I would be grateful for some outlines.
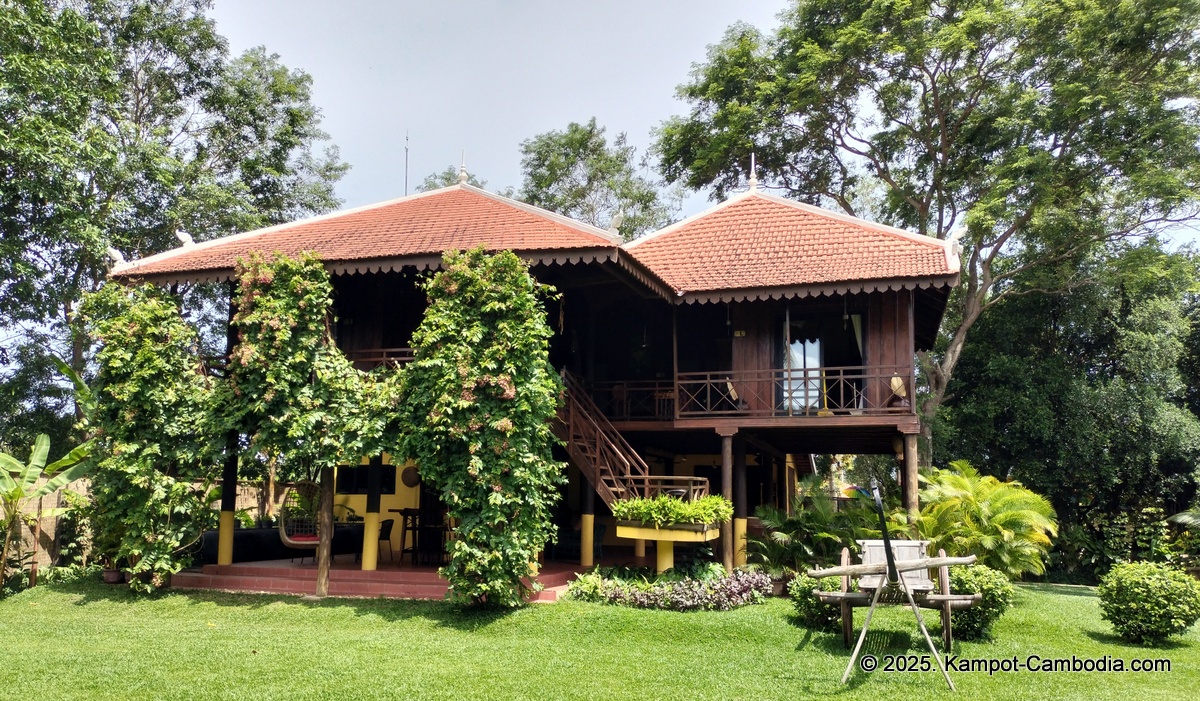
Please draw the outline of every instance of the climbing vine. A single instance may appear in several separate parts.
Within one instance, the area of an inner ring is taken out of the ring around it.
[[[358,371],[335,345],[331,333],[332,286],[327,272],[316,255],[305,253],[294,259],[279,255],[269,258],[257,253],[239,262],[237,308],[233,322],[240,337],[230,359],[227,410],[231,425],[250,438],[251,451],[281,456],[293,474],[334,466],[386,448],[395,431],[387,431],[397,381],[387,372],[372,378]]]
[[[562,465],[551,458],[551,426],[562,385],[547,359],[550,334],[541,300],[552,291],[534,280],[521,260],[509,251],[489,257],[481,248],[464,253],[447,253],[441,271],[425,284],[430,304],[413,340],[415,359],[406,369],[404,398],[399,413],[407,429],[405,453],[417,461],[423,479],[441,491],[455,525],[449,563],[441,571],[451,584],[452,598],[463,603],[514,606],[523,602],[529,565],[553,534],[552,511],[563,479]]]
[[[212,386],[196,354],[197,334],[181,317],[175,298],[151,285],[128,288],[110,283],[84,299],[79,317],[89,337],[99,344],[96,355],[97,373],[92,390],[95,401],[88,404],[88,425],[94,434],[96,466],[92,474],[90,518],[93,526],[95,555],[111,567],[125,566],[135,589],[148,590],[165,585],[169,577],[188,563],[186,548],[216,522],[209,505],[211,488],[219,472],[218,451],[211,422]]]

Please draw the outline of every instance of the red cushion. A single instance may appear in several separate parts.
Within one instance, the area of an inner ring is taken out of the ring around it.
[[[301,542],[319,542],[319,536],[317,535],[300,534],[300,535],[289,536],[289,539],[294,541]]]

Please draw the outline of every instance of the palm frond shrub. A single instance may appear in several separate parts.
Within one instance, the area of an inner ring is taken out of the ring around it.
[[[798,486],[793,515],[772,506],[759,506],[755,513],[765,530],[761,536],[747,536],[747,565],[766,572],[776,578],[784,576],[788,571],[802,572],[811,567],[837,564],[843,546],[857,552],[856,539],[880,537],[878,530],[873,528],[873,512],[865,502],[854,500],[840,504],[819,487],[820,481],[809,478]]]
[[[920,477],[925,484],[919,495],[923,506],[917,518],[911,522],[903,513],[893,514],[893,523],[912,529],[917,537],[931,541],[931,552],[942,548],[951,556],[976,555],[979,563],[1000,571],[1013,579],[1027,573],[1040,574],[1045,573],[1045,560],[1058,528],[1055,511],[1046,498],[1026,488],[1018,481],[1001,481],[992,476],[982,475],[966,461],[954,461],[948,469],[936,470]]]

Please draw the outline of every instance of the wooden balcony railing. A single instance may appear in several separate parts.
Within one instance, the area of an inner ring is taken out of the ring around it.
[[[410,348],[376,348],[372,349],[353,350],[343,352],[352,363],[357,370],[369,371],[382,365],[398,365],[407,363],[412,361],[414,357],[414,351]]]
[[[819,416],[877,414],[910,414],[914,412],[912,401],[914,391],[911,365],[888,367],[830,367],[809,369],[680,373],[674,383],[658,381],[594,383],[590,389],[597,404],[610,419],[621,421],[653,421],[721,416],[756,417]]]

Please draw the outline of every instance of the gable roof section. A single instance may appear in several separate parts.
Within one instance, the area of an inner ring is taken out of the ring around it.
[[[707,211],[623,246],[636,260],[666,282],[685,302],[730,301],[852,293],[863,291],[951,286],[957,283],[959,262],[951,243],[856,218],[751,189]]]
[[[559,263],[616,259],[620,238],[596,227],[462,183],[373,205],[342,211],[185,246],[114,267],[113,278],[140,278],[165,281],[215,281],[231,279],[237,259],[255,251],[293,255],[306,251],[317,252],[334,273],[383,271],[410,265],[420,268],[438,267],[443,251],[469,249],[483,244],[488,250],[511,250],[535,262]]]

